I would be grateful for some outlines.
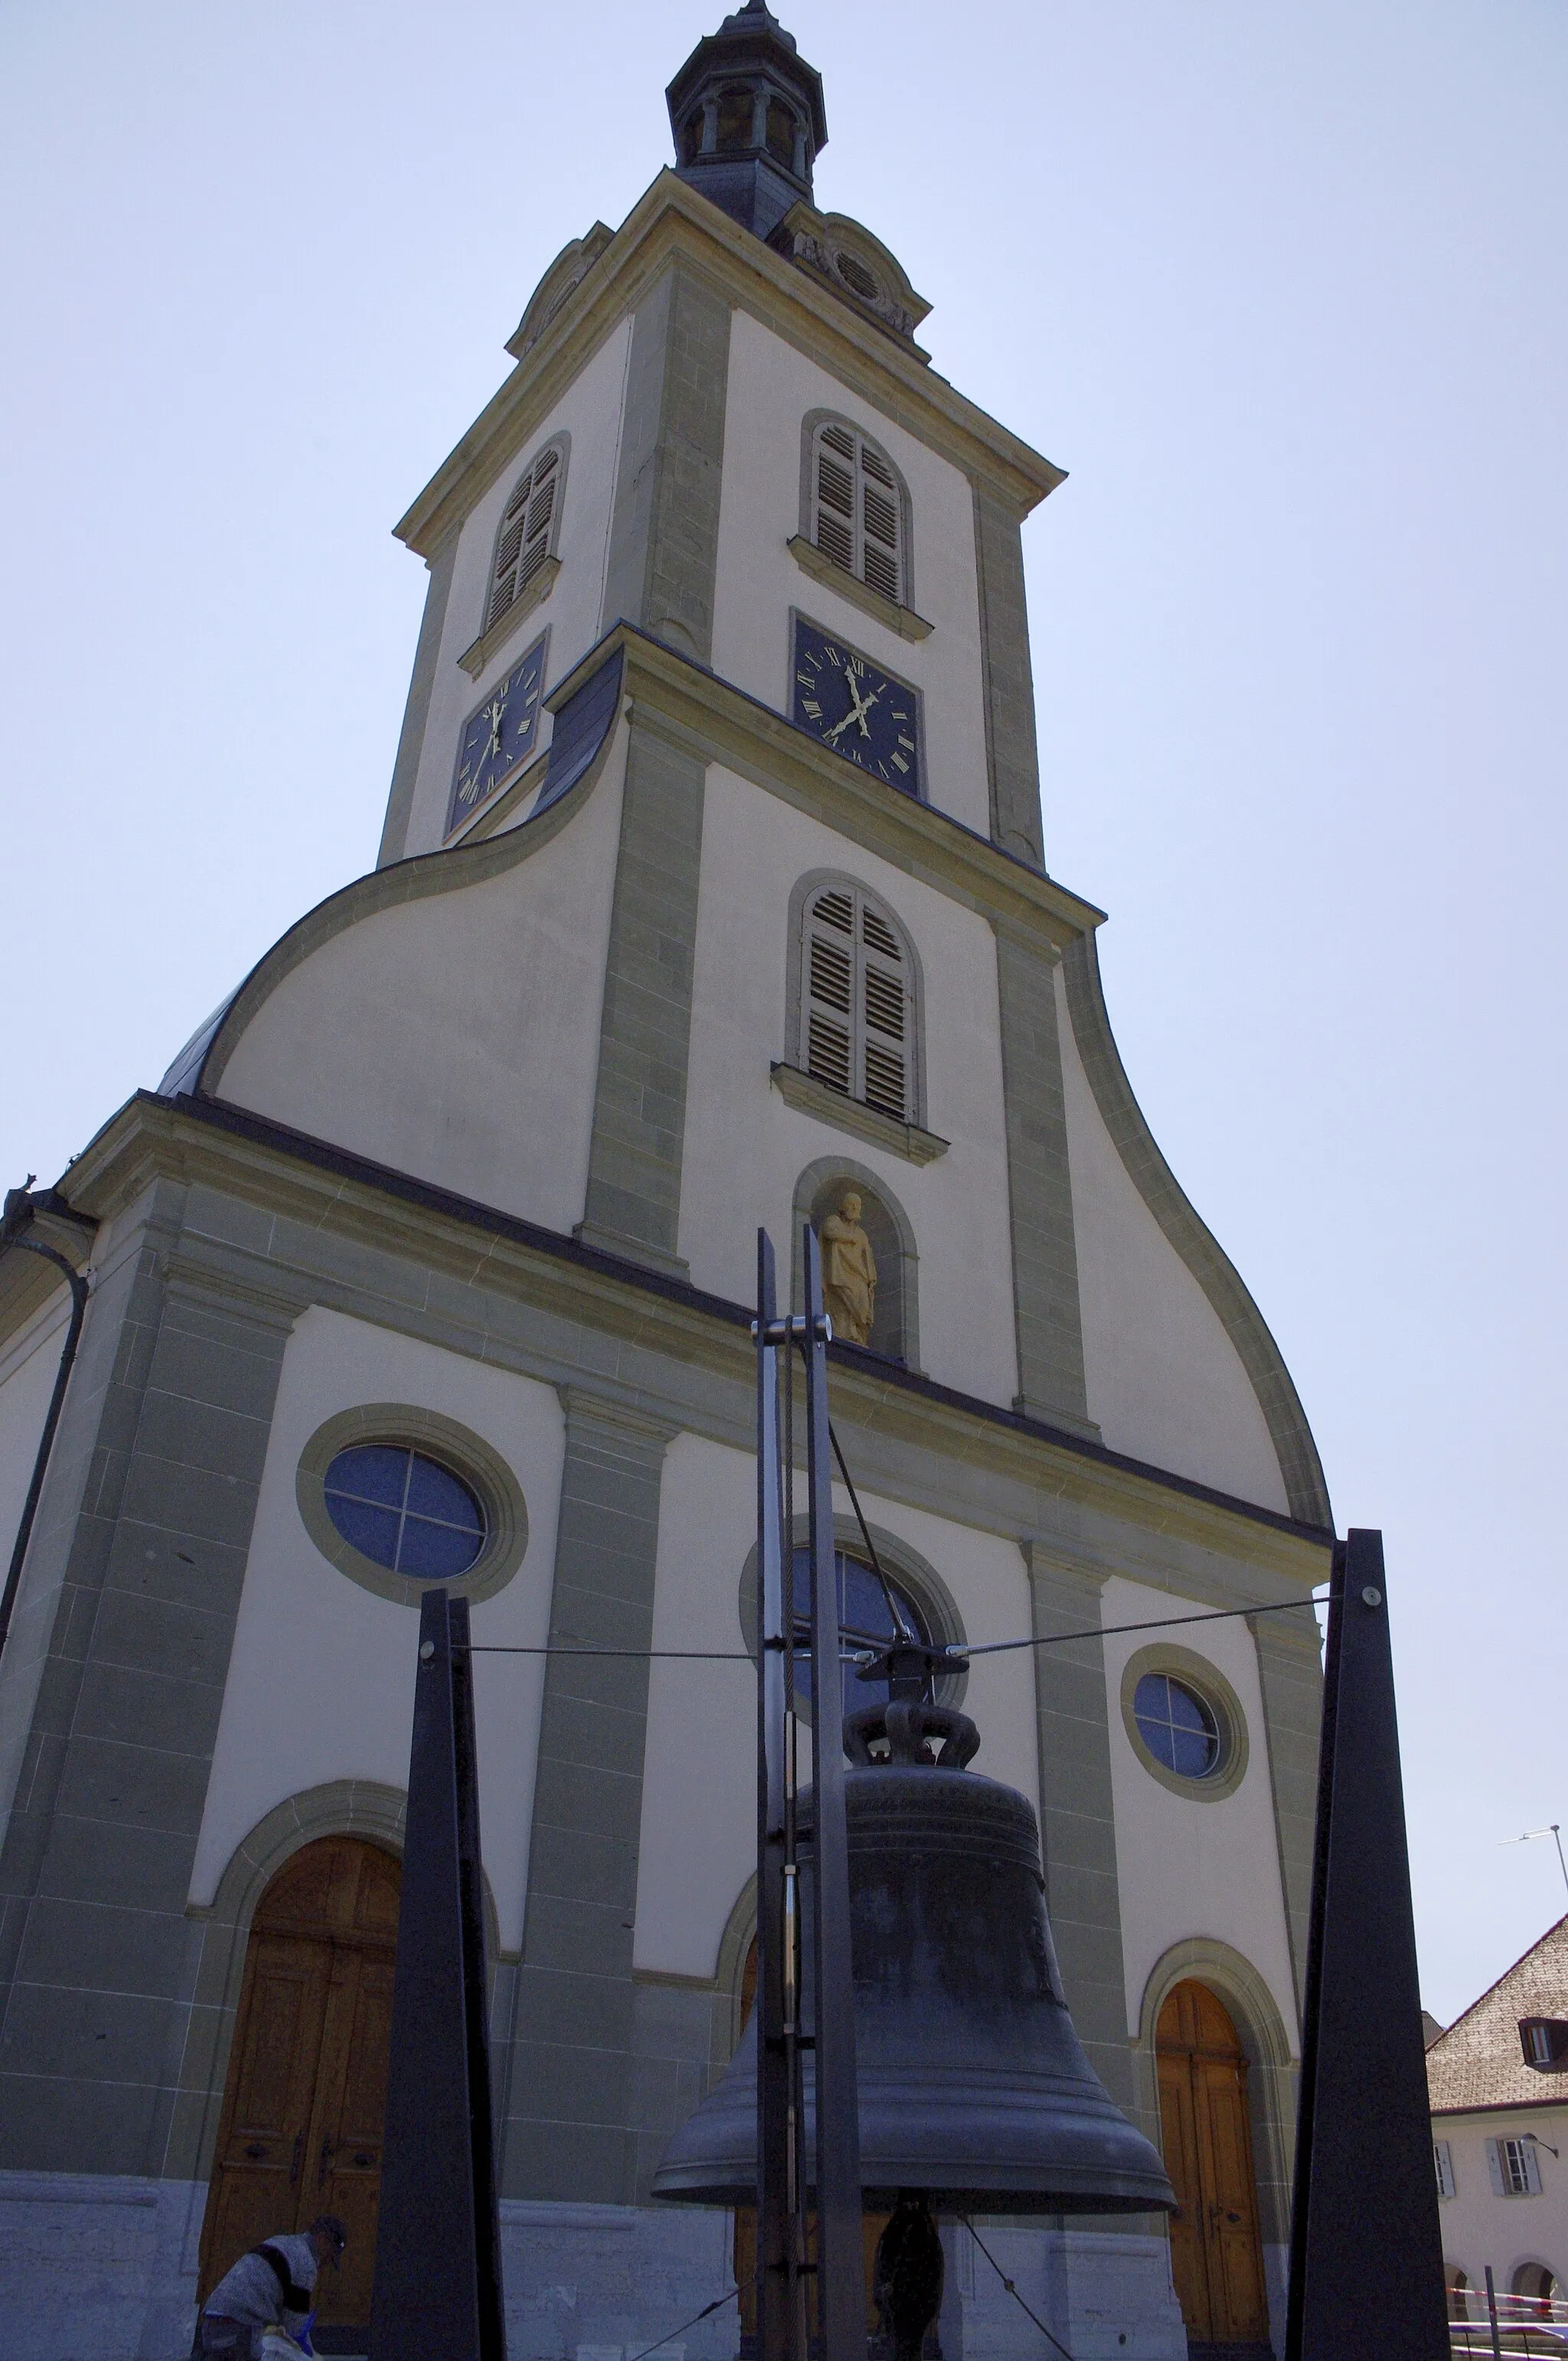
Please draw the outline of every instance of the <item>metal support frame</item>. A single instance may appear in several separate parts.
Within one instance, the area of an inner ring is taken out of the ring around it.
[[[1354,1529],[1336,1549],[1331,1585],[1313,1879],[1303,2017],[1302,2061],[1286,2351],[1288,2361],[1446,2361],[1450,2349],[1424,2056],[1381,1533]]]
[[[435,1586],[422,1601],[370,2339],[372,2361],[506,2361],[487,2021],[488,2002],[468,1602]]]
[[[805,2275],[815,2268],[819,2338],[825,2361],[862,2361],[866,2351],[860,2154],[842,1725],[844,1710],[840,1619],[834,1541],[826,1354],[832,1329],[824,1311],[819,1243],[808,1224],[803,1234],[806,1316],[779,1321],[773,1250],[764,1230],[758,1242],[758,1554],[759,1609],[758,2347],[762,2361],[807,2361]],[[815,1817],[810,1855],[815,2016],[809,2035],[801,2026],[801,1870],[795,1822],[795,1598],[793,1535],[784,1500],[788,1473],[781,1443],[780,1367],[792,1394],[796,1345],[806,1366],[814,1723]],[[813,2171],[804,2157],[803,2051],[813,2052],[816,2147]],[[807,2178],[816,2190],[817,2248],[814,2268],[805,2255]]]

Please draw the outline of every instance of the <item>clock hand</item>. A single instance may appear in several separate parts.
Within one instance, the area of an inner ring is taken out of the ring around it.
[[[858,722],[863,738],[871,736],[863,717],[878,700],[881,692],[874,692],[868,697],[861,698],[850,682],[851,708],[830,730],[825,733],[825,742],[831,743],[852,722]]]

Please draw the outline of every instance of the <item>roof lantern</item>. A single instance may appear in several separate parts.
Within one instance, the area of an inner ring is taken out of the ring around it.
[[[697,45],[667,88],[666,96],[675,147],[677,175],[759,236],[767,239],[797,200],[811,200],[813,161],[828,138],[820,75],[797,55],[795,40],[773,17],[764,0],[750,0]]]

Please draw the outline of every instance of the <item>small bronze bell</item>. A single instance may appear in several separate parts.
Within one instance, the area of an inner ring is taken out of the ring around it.
[[[1085,2057],[1065,2004],[1047,1916],[1035,1811],[1019,1793],[964,1768],[980,1746],[975,1726],[963,1714],[908,1697],[849,1716],[844,1728],[862,2191],[866,2211],[884,2212],[921,2191],[937,2212],[1013,2213],[1142,2212],[1174,2208],[1174,2195],[1157,2152],[1115,2106]],[[658,2197],[725,2207],[754,2202],[757,2179],[756,2014],[724,2079],[669,2141],[652,2185]],[[814,2095],[809,2051],[805,2063],[806,2157],[814,2156]],[[809,1922],[803,1943],[806,2021],[814,2022]],[[808,1861],[813,1797],[801,1796],[802,1856]]]

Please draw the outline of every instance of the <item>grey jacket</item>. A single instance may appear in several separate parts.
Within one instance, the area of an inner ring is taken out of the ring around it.
[[[296,2310],[288,2307],[276,2273],[263,2256],[250,2251],[243,2255],[214,2290],[203,2308],[204,2314],[235,2320],[258,2330],[278,2324],[296,2335],[311,2312],[309,2303]],[[286,2235],[269,2238],[265,2243],[277,2251],[288,2266],[295,2287],[308,2297],[313,2292],[318,2273],[317,2257],[307,2235]]]

